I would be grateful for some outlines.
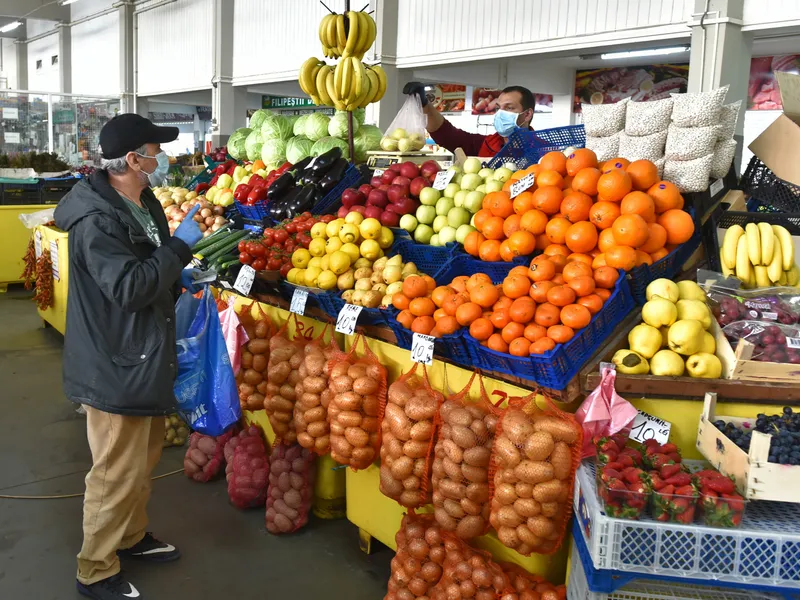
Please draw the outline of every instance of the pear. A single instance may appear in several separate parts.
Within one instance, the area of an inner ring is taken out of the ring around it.
[[[671,326],[678,318],[678,313],[675,304],[666,298],[659,296],[653,296],[653,298],[645,303],[642,309],[642,320],[650,326],[658,328],[664,326]]]
[[[679,354],[686,356],[692,355],[700,351],[703,343],[703,336],[704,330],[701,322],[693,319],[686,319],[684,320],[679,320],[670,327],[668,335],[668,340],[669,348]]]
[[[679,286],[674,282],[665,278],[661,278],[653,281],[646,287],[646,298],[649,302],[655,295],[669,300],[674,303],[678,301],[679,297]]]
[[[626,374],[647,374],[649,371],[648,361],[641,355],[631,350],[621,349],[616,352],[612,358],[612,361],[616,366],[617,371]]]
[[[682,280],[677,283],[679,290],[679,299],[706,301],[706,295],[703,289],[695,282],[688,280]]]
[[[706,331],[711,325],[712,315],[705,301],[695,300],[679,300],[676,305],[677,309],[678,320],[691,319],[700,321]]]
[[[675,377],[683,375],[684,371],[684,359],[678,354],[671,350],[665,349],[657,352],[650,360],[650,370],[651,374],[659,376],[671,376]]]
[[[403,264],[401,255],[398,254],[386,260],[386,266],[399,266],[402,271]],[[379,261],[383,259],[378,259]]]
[[[662,341],[662,336],[659,329],[643,323],[636,326],[629,332],[628,339],[630,349],[644,357],[650,359],[660,349]]]
[[[337,280],[337,288],[342,291],[347,290],[351,290],[355,286],[355,282],[354,271],[350,269],[339,276]]]
[[[689,357],[686,362],[686,368],[690,376],[696,378],[720,378],[722,373],[722,364],[718,357],[713,354],[702,352],[698,352]]]
[[[662,336],[662,339],[661,348],[664,349],[668,348],[668,338],[669,326],[663,326],[660,328],[660,332]]]
[[[701,347],[701,351],[706,353],[715,354],[716,348],[716,342],[714,337],[710,332],[706,331],[703,336],[703,342]]]

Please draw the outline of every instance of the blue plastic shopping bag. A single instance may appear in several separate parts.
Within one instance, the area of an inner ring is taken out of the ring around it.
[[[174,390],[182,418],[195,430],[206,435],[217,436],[239,421],[241,413],[236,382],[222,330],[215,301],[209,288],[205,287],[202,297],[197,299],[188,292],[183,292],[176,305],[176,326],[178,373],[174,386]]]

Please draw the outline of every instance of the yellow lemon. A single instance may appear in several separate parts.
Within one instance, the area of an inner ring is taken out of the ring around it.
[[[326,252],[326,243],[325,239],[321,238],[316,238],[310,242],[308,250],[312,256],[317,257],[323,256]]]
[[[335,273],[330,270],[324,270],[317,276],[317,283],[318,287],[324,290],[328,290],[332,289],[336,287],[337,281],[337,277]]]
[[[336,219],[327,224],[326,229],[326,236],[329,238],[335,237],[338,233],[340,228],[344,223],[344,219]]]
[[[391,229],[382,225],[380,232],[380,234],[377,240],[379,244],[382,249],[386,249],[390,247],[394,240],[394,235]]]
[[[374,218],[368,218],[363,220],[359,226],[359,230],[361,235],[364,239],[375,240],[380,236],[382,227],[380,221]]]
[[[339,250],[345,253],[350,257],[351,263],[353,263],[361,257],[359,249],[357,245],[353,243],[344,243]]]
[[[373,239],[367,239],[362,242],[360,248],[361,255],[366,258],[370,260],[375,260],[380,257],[381,249],[377,241]]]
[[[312,228],[310,231],[310,235],[312,239],[321,238],[326,238],[326,228],[327,224],[322,222],[318,222],[312,226]]]
[[[319,267],[309,267],[304,274],[304,282],[306,286],[312,287],[316,287],[318,284],[318,278],[322,271]]]
[[[299,248],[293,252],[291,260],[294,267],[301,268],[305,268],[308,264],[312,257],[310,251],[304,248]]]
[[[320,268],[324,271],[329,269],[329,264],[330,255],[326,254],[326,255],[320,258]]]
[[[327,254],[331,254],[341,249],[343,245],[342,240],[338,237],[333,237],[328,239],[325,245],[325,250]]]
[[[325,258],[330,258],[329,267],[336,275],[340,275],[346,272],[350,268],[351,262],[351,258],[347,253],[340,250]]]
[[[296,277],[297,273],[302,270],[300,268],[294,267],[287,273],[287,281],[290,283],[295,283],[296,281]]]
[[[347,243],[356,243],[359,238],[359,229],[356,225],[350,224],[345,224],[340,227],[338,235],[342,242]]]
[[[313,257],[309,262],[306,268],[316,268],[321,269],[321,258],[319,257]]]
[[[346,223],[356,225],[360,225],[364,218],[362,214],[357,211],[352,211],[346,215],[345,220]]]

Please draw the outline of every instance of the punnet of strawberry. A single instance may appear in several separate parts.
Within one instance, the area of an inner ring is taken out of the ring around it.
[[[747,502],[737,491],[734,482],[729,478],[717,471],[708,469],[693,474],[699,491],[699,506],[705,525],[715,527],[731,528],[740,526],[743,518]]]
[[[626,447],[627,434],[620,433],[612,436],[593,439],[597,454],[597,483],[599,495],[603,502],[606,514],[611,517],[636,520],[641,516],[647,505],[651,490],[647,474],[642,468],[643,458],[640,452],[634,448]]]
[[[676,445],[671,443],[661,444],[655,440],[648,440],[644,443],[645,449],[644,464],[648,469],[659,471],[663,465],[682,464],[682,458],[679,450]]]

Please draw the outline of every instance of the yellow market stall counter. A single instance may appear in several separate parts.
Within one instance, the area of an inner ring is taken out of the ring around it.
[[[39,315],[47,325],[51,326],[63,335],[65,331],[69,273],[68,246],[68,234],[55,227],[40,225],[34,231],[34,236],[39,237],[42,249],[50,252],[53,269],[52,306],[45,310],[37,309]]]
[[[0,205],[0,252],[0,293],[5,292],[9,284],[22,282],[21,275],[24,269],[24,263],[23,258],[26,252],[31,236],[31,231],[25,227],[18,217],[23,214],[28,214],[40,211],[47,207],[40,205]]]

